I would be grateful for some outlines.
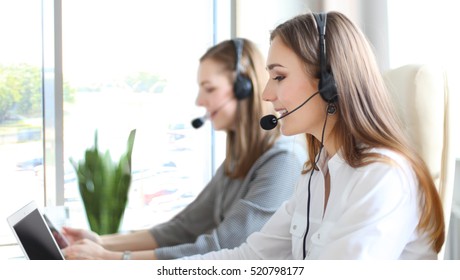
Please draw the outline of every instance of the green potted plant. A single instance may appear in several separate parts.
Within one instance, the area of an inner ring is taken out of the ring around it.
[[[128,194],[132,179],[131,170],[131,158],[134,142],[136,130],[135,129],[130,132],[128,140],[126,153],[122,154],[118,162],[113,161],[109,152],[101,153],[98,147],[98,135],[97,130],[95,133],[94,146],[85,151],[84,159],[77,162],[70,157],[70,161],[76,172],[79,189],[85,209],[89,225],[91,230],[99,234],[108,234],[118,232],[128,199]]]

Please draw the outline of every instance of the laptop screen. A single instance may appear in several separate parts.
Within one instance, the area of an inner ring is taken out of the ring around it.
[[[12,226],[25,252],[30,260],[61,260],[63,259],[62,255],[45,223],[41,214],[38,209],[35,209],[22,219]]]

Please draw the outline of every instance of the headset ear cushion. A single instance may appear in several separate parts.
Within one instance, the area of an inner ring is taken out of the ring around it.
[[[253,91],[253,87],[252,82],[249,78],[246,77],[241,75],[237,75],[234,85],[234,91],[235,97],[239,100],[244,99],[252,95]]]
[[[324,100],[328,103],[334,103],[337,101],[338,97],[337,88],[335,80],[332,74],[328,72],[324,73],[323,73],[321,78],[319,82],[320,94]]]

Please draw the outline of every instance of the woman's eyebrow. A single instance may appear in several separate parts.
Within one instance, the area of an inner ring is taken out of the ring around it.
[[[267,65],[266,69],[269,71],[275,68],[275,67],[279,67],[286,68],[280,64],[276,63],[271,64]]]
[[[211,81],[205,80],[201,82],[200,81],[200,86],[204,86],[211,83],[209,82]]]

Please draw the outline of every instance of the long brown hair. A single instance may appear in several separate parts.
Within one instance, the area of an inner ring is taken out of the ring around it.
[[[417,177],[421,194],[420,205],[422,212],[418,226],[419,230],[428,232],[432,241],[434,249],[439,252],[444,242],[444,220],[441,202],[433,180],[425,163],[411,146],[393,107],[370,45],[360,30],[345,16],[338,12],[329,12],[327,16],[326,33],[326,50],[327,64],[334,76],[338,91],[337,111],[339,115],[332,131],[345,160],[351,167],[360,167],[376,161],[388,160],[376,154],[370,153],[369,149],[377,147],[390,149],[404,156],[411,165]],[[296,17],[278,26],[271,34],[271,40],[278,36],[304,62],[307,73],[314,77],[319,78],[318,33],[315,20],[312,14],[304,14]],[[311,135],[307,134],[307,150],[309,154],[309,160],[305,165],[305,171],[312,168],[321,143]]]
[[[226,175],[232,178],[244,178],[256,160],[272,146],[280,134],[279,129],[275,129],[269,132],[262,129],[259,124],[260,118],[265,115],[274,113],[273,107],[268,103],[263,101],[261,96],[268,77],[265,67],[265,61],[263,56],[260,51],[252,41],[242,38],[243,42],[243,47],[240,62],[239,60],[240,68],[239,73],[250,79],[253,85],[253,94],[246,98],[238,101],[235,130],[227,131],[226,158],[224,163]],[[206,59],[211,59],[221,64],[227,73],[232,84],[236,76],[236,50],[233,40],[226,40],[212,47],[200,58],[200,62]]]

